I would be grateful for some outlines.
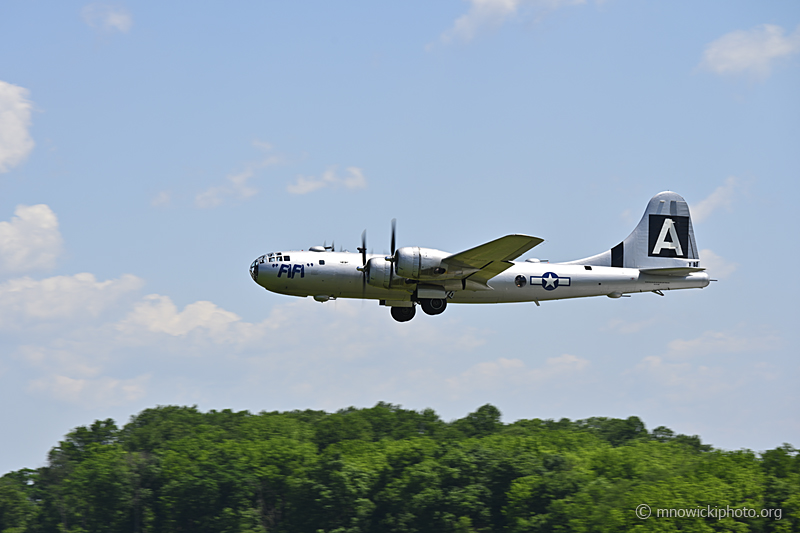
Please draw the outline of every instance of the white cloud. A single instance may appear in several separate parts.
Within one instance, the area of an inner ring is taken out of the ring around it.
[[[564,6],[584,4],[587,0],[469,0],[470,7],[467,13],[456,19],[452,27],[443,33],[440,38],[443,43],[448,44],[455,41],[467,42],[471,40],[481,31],[495,29],[501,26],[508,20],[524,16],[522,10],[532,11],[541,14],[557,9]]]
[[[151,206],[156,207],[161,207],[168,206],[171,202],[171,192],[164,190],[166,191],[160,191],[151,201]]]
[[[95,377],[101,372],[99,361],[94,360],[88,355],[82,352],[77,353],[67,349],[27,345],[19,348],[18,357],[32,366],[44,370],[49,373],[65,374],[87,378]]]
[[[704,249],[700,251],[701,265],[707,269],[708,274],[715,279],[723,279],[731,275],[736,269],[738,265],[737,264],[726,260],[709,249]]]
[[[145,374],[129,379],[119,379],[107,376],[96,378],[73,378],[61,375],[52,375],[30,381],[29,391],[38,394],[48,394],[58,400],[81,405],[88,408],[93,408],[99,405],[121,405],[141,399],[146,395],[150,374]]]
[[[62,238],[58,228],[58,221],[54,212],[45,203],[32,206],[18,205],[15,211],[15,215],[10,222],[0,222],[0,269],[9,272],[19,272],[32,270],[52,268],[54,260],[62,252]]]
[[[664,403],[664,399],[677,404],[693,404],[699,401],[714,399],[720,395],[738,388],[742,385],[743,380],[740,376],[734,379],[726,372],[725,368],[705,365],[696,365],[686,362],[670,362],[662,357],[654,356],[649,356],[642,359],[635,369],[635,374],[648,382],[656,384],[655,388],[662,397],[658,403]],[[652,390],[653,386],[649,384],[648,388]]]
[[[153,294],[144,297],[134,308],[125,319],[115,326],[118,330],[127,334],[136,335],[143,330],[152,333],[160,333],[175,337],[184,337],[193,332],[201,332],[208,336],[209,341],[216,343],[249,341],[253,336],[261,336],[258,325],[243,322],[239,316],[223,309],[208,301],[200,301],[187,305],[182,311],[178,311],[177,307],[169,297]]]
[[[760,78],[764,78],[769,75],[773,64],[776,60],[796,54],[800,51],[800,26],[795,32],[788,36],[784,35],[785,29],[779,26],[770,24],[763,24],[749,30],[738,30],[727,34],[714,41],[707,46],[700,66],[717,74],[743,74],[748,73]]]
[[[127,33],[133,25],[133,19],[130,13],[122,6],[104,3],[92,3],[83,7],[81,11],[81,15],[85,23],[89,26],[109,33],[117,31]]]
[[[254,174],[254,168],[249,168],[242,172],[226,176],[227,183],[225,185],[212,187],[203,192],[198,194],[195,199],[196,206],[202,208],[209,208],[216,207],[221,204],[228,197],[232,197],[240,199],[245,199],[255,195],[258,191],[255,188],[248,186],[247,182]]]
[[[674,340],[669,343],[666,357],[673,358],[687,358],[713,354],[728,354],[742,352],[761,352],[777,348],[781,344],[781,339],[773,333],[767,332],[757,332],[749,335],[745,335],[737,331],[706,331],[699,337],[687,340],[681,339]]]
[[[249,185],[248,181],[254,176],[257,170],[282,163],[284,159],[279,155],[270,155],[257,162],[248,164],[242,172],[226,175],[224,185],[214,186],[196,195],[195,200],[195,205],[200,208],[212,208],[220,205],[228,198],[245,199],[253,196],[258,193],[257,189]],[[272,146],[268,143],[256,140],[252,145],[263,151],[272,151]]]
[[[12,279],[0,284],[0,324],[6,327],[17,327],[22,324],[33,324],[45,321],[82,319],[96,317],[119,300],[122,295],[143,287],[144,281],[134,275],[123,275],[118,280],[97,281],[94,275],[85,272],[71,276],[57,276],[37,281],[28,277]]]
[[[782,340],[773,332],[759,328],[753,331],[751,326],[748,331],[744,328],[727,331],[707,331],[693,339],[675,339],[668,343],[666,351],[662,354],[643,357],[638,364],[627,373],[635,379],[642,388],[637,394],[637,403],[663,406],[696,405],[700,402],[719,401],[720,397],[735,398],[735,392],[760,379],[774,379],[774,367],[761,364],[760,359],[768,359],[766,352],[775,350],[781,346]],[[740,366],[731,363],[743,360],[732,356],[742,353],[753,355],[748,357],[754,363],[744,372]]]
[[[564,354],[556,357],[548,358],[543,366],[538,368],[529,368],[522,360],[502,358],[493,361],[483,362],[473,366],[457,376],[446,379],[446,383],[449,390],[453,395],[458,396],[475,391],[500,391],[508,388],[527,387],[539,385],[557,377],[579,373],[590,365],[589,360],[568,354]]]
[[[629,321],[618,318],[610,319],[605,329],[624,334],[633,334],[649,327],[657,323],[658,319],[654,317],[648,319],[637,321]]]
[[[731,175],[725,180],[724,184],[718,187],[706,198],[695,205],[691,208],[693,221],[701,222],[708,218],[714,211],[720,208],[725,208],[730,210],[735,194],[742,186],[741,180]]]
[[[29,133],[32,104],[27,98],[29,90],[0,80],[0,173],[6,172],[23,161],[33,149],[34,143]]]
[[[292,194],[307,194],[322,188],[327,187],[353,189],[363,189],[368,185],[361,169],[356,167],[346,167],[347,175],[341,178],[336,175],[335,168],[332,167],[325,171],[320,178],[311,177],[307,177],[300,175],[296,177],[295,182],[287,185],[287,191]]]

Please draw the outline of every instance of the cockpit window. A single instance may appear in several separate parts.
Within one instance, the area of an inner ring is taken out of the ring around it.
[[[276,258],[271,256],[269,258],[269,262],[275,262],[276,260]]]
[[[287,255],[285,256],[283,256],[283,261],[290,261],[290,257]]]

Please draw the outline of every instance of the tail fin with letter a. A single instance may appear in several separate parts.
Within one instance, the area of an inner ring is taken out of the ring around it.
[[[702,270],[699,264],[699,255],[695,239],[688,205],[681,196],[673,192],[666,191],[658,194],[651,199],[640,222],[629,236],[610,250],[594,256],[567,263],[575,264],[616,267],[635,268],[668,274],[685,274],[689,272]]]

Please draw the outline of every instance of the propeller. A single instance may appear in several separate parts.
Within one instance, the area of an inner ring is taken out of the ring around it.
[[[363,230],[361,238],[361,246],[356,249],[361,253],[362,265],[356,269],[362,273],[362,299],[366,291],[366,287],[369,273],[369,264],[367,260],[366,234],[366,230]],[[385,257],[385,260],[392,263],[391,273],[394,274],[394,267],[396,248],[396,219],[392,219],[391,224],[391,255]],[[389,286],[391,289],[391,283],[392,277],[390,273]]]
[[[392,257],[394,258],[396,245],[396,219],[393,218],[391,222],[391,249],[390,247]]]
[[[396,219],[393,218],[391,222],[391,255],[384,258],[391,263],[391,268],[389,280],[389,286],[391,289],[392,280],[392,276],[396,274],[395,269],[395,263],[396,241]]]
[[[361,238],[361,247],[356,249],[361,253],[362,260],[362,264],[361,268],[357,268],[362,272],[362,299],[364,295],[366,290],[368,270],[367,266],[366,247],[366,230],[363,230]]]
[[[396,242],[396,219],[392,219],[391,224],[392,229],[391,232],[391,255],[385,257],[385,260],[394,264],[395,260]]]

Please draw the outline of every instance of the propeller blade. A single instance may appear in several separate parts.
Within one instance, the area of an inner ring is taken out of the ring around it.
[[[365,297],[367,281],[367,273],[366,266],[365,268],[362,272],[362,302]]]
[[[363,230],[361,237],[361,247],[356,249],[361,253],[362,261],[362,265],[361,269],[362,275],[362,301],[365,296],[367,280],[368,270],[367,272],[366,243],[366,230]]]
[[[391,254],[392,258],[390,272],[392,275],[396,273],[396,220],[394,217],[391,222]],[[390,286],[391,284],[391,275],[390,276]]]
[[[362,267],[367,265],[366,264],[366,231],[365,229],[362,233],[361,240],[361,247],[357,249],[361,252],[362,258]]]
[[[396,219],[392,219],[391,224],[391,254],[393,257],[395,253],[396,243]]]

